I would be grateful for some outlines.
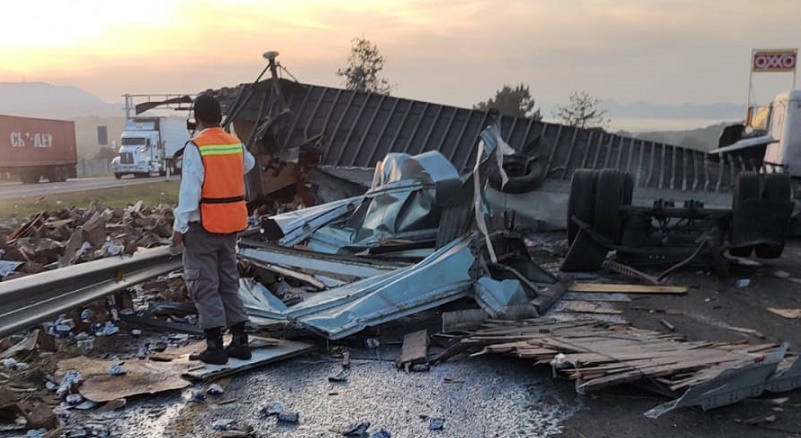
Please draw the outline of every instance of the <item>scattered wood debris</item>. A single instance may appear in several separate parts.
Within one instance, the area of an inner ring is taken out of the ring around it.
[[[563,309],[569,311],[579,313],[606,314],[622,314],[622,311],[617,309],[611,308],[598,303],[586,301],[572,300],[568,301],[565,301]]]
[[[754,363],[778,346],[774,344],[751,345],[719,344],[708,342],[684,342],[675,334],[637,329],[625,324],[615,324],[592,320],[561,322],[549,319],[533,319],[514,322],[508,321],[491,321],[471,336],[462,340],[460,346],[462,350],[479,350],[474,355],[492,353],[505,353],[532,360],[537,364],[550,364],[559,375],[581,382],[576,387],[581,393],[620,384],[644,380],[673,391],[679,391],[715,377],[725,370]]]
[[[801,319],[801,308],[767,308],[767,310],[775,314],[783,317],[789,319]]]
[[[654,294],[683,294],[688,292],[689,288],[682,286],[660,286],[633,284],[619,284],[597,283],[575,283],[567,290],[570,292],[593,293],[621,293]]]
[[[427,353],[429,341],[427,330],[422,330],[407,334],[405,334],[400,355],[396,361],[397,368],[403,368],[406,372],[410,371],[413,365],[422,364],[428,364]]]

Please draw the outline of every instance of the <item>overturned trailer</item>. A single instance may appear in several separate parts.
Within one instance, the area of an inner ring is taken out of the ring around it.
[[[380,158],[392,154],[416,155],[436,150],[462,173],[469,169],[477,136],[489,124],[494,122],[511,150],[503,156],[506,177],[495,171],[489,172],[485,198],[494,211],[514,211],[517,225],[530,229],[567,229],[572,243],[579,227],[576,217],[587,229],[621,225],[633,239],[617,242],[618,232],[606,233],[608,249],[628,249],[631,254],[646,254],[649,262],[684,261],[705,241],[709,241],[704,259],[717,258],[711,252],[729,251],[740,257],[756,252],[757,257],[779,257],[790,225],[783,222],[790,204],[790,217],[796,217],[801,209],[790,201],[785,177],[765,176],[766,169],[782,173],[782,166],[765,167],[763,161],[739,147],[711,153],[608,133],[601,129],[586,129],[499,114],[383,95],[300,83],[279,77],[280,68],[275,53],[268,53],[270,79],[214,91],[225,107],[224,125],[235,130],[257,156],[261,171],[250,174],[249,193],[252,208],[281,199],[298,207],[358,196],[373,184],[373,169]],[[574,177],[586,168],[597,173],[609,168],[626,176],[626,195],[616,202],[625,209],[601,208],[590,212],[569,210],[570,197],[584,199],[588,206],[595,206],[595,185],[574,184]],[[765,222],[759,213],[768,201],[777,203],[770,216],[776,220]],[[723,231],[709,239],[709,234],[695,232],[710,225]],[[667,233],[681,245],[661,245],[660,236]],[[598,263],[582,263],[569,269],[597,268]],[[739,183],[743,172],[761,172],[759,177],[745,176],[745,182]],[[586,190],[584,195],[572,194],[577,190]],[[771,224],[761,229],[753,224]]]

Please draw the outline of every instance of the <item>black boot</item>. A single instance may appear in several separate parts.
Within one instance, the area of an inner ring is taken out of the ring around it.
[[[192,354],[189,356],[189,360],[198,360],[208,364],[223,365],[227,363],[228,357],[224,348],[223,347],[222,330],[220,327],[205,330],[205,334],[207,345],[207,349],[198,354]]]
[[[242,360],[249,360],[252,356],[249,345],[248,336],[245,330],[245,322],[242,322],[231,327],[232,339],[231,343],[225,347],[225,352],[229,358],[230,357]]]

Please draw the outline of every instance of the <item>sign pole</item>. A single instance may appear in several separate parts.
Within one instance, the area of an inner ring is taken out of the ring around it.
[[[748,93],[746,103],[747,112],[751,105],[753,83],[754,61],[755,49],[752,48],[752,52],[749,61],[749,72],[748,89]]]

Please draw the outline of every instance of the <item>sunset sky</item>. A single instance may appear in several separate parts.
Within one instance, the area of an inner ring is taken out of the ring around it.
[[[527,83],[538,102],[551,103],[565,102],[572,91],[580,88],[597,97],[622,102],[641,100],[663,104],[728,102],[745,104],[749,72],[749,59],[751,48],[795,48],[801,46],[801,0],[530,0],[526,1],[454,0],[405,1],[331,0],[139,0],[135,1],[83,0],[14,0],[3,3],[0,30],[0,82],[36,81],[78,86],[110,102],[119,102],[121,93],[189,92],[252,81],[266,63],[260,54],[268,50],[280,51],[279,62],[302,82],[333,86],[342,84],[334,71],[345,64],[353,37],[364,37],[376,44],[387,60],[383,75],[396,85],[393,95],[467,107],[491,96],[504,84]],[[755,77],[756,97],[768,100],[778,88],[790,88],[792,74]]]

